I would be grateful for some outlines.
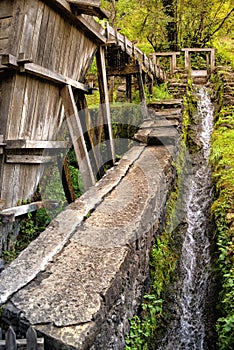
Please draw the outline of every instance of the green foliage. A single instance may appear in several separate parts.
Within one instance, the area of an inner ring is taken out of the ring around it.
[[[167,83],[162,83],[164,84],[157,85],[153,87],[153,92],[152,96],[147,90],[146,94],[146,97],[147,103],[151,102],[155,102],[157,101],[171,99],[172,97],[168,90]]]
[[[216,64],[221,65],[228,65],[232,66],[233,69],[234,67],[234,56],[233,51],[234,43],[234,39],[230,37],[226,36],[221,38],[216,38],[213,42],[213,44],[216,49]]]
[[[125,339],[126,343],[126,350],[139,349],[143,349],[145,350],[152,349],[152,342],[162,327],[165,315],[163,309],[165,291],[172,281],[173,275],[177,266],[178,256],[178,247],[175,246],[174,225],[177,214],[177,206],[179,201],[180,181],[183,181],[181,176],[185,163],[186,145],[182,139],[180,150],[176,164],[174,164],[177,174],[174,186],[167,201],[166,208],[166,225],[162,234],[156,238],[155,242],[152,248],[150,262],[150,276],[151,282],[149,291],[144,297],[144,302],[142,306],[142,313],[133,317],[130,321],[130,330]]]
[[[161,327],[163,319],[163,300],[162,296],[171,280],[171,273],[175,270],[177,262],[177,256],[174,250],[172,237],[169,232],[164,231],[160,237],[157,237],[156,241],[152,249],[150,263],[151,284],[149,292],[144,297],[144,302],[142,306],[143,311],[140,317],[136,315],[130,321],[130,331],[125,339],[126,345],[125,350],[139,349],[147,350],[155,333]]]
[[[234,342],[234,253],[234,165],[234,106],[229,106],[221,109],[217,117],[212,138],[212,144],[210,160],[213,171],[213,179],[215,188],[215,199],[212,206],[212,212],[216,226],[216,236],[218,249],[217,268],[220,278],[220,289],[218,305],[219,316],[216,327],[218,335],[218,348],[221,350],[233,350]]]
[[[67,156],[68,165],[71,177],[74,190],[75,194],[77,198],[81,196],[84,192],[84,187],[82,178],[79,171],[78,164],[75,153],[74,149],[70,149],[67,153],[66,158]]]
[[[233,32],[233,4],[232,0],[219,1],[217,0],[207,0],[205,3],[198,0],[134,0],[121,0],[115,1],[103,1],[103,6],[108,8],[112,11],[111,23],[121,28],[121,32],[127,36],[130,40],[138,40],[138,46],[148,54],[151,51],[164,51],[177,50],[183,47],[203,47],[212,45],[214,41],[219,40],[224,37],[232,38]]]
[[[194,134],[192,128],[194,124],[194,116],[197,109],[197,101],[194,95],[193,87],[191,78],[190,80],[189,78],[187,85],[187,89],[186,96],[184,96],[183,103],[184,108],[183,115],[183,128],[182,137],[191,152],[195,152],[199,151],[197,146],[194,142]]]
[[[43,231],[50,221],[49,217],[46,210],[43,208],[34,213],[29,213],[22,218],[20,222],[20,226],[18,235],[16,240],[11,243],[12,245],[10,250],[4,250],[2,254],[3,261],[9,262],[13,261],[17,257],[21,251],[27,247],[31,241],[38,237],[39,234]]]

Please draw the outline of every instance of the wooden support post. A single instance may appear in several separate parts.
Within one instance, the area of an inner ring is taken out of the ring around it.
[[[190,68],[190,55],[189,50],[185,49],[184,49],[185,55],[185,68],[189,70]]]
[[[114,94],[114,82],[115,78],[114,76],[110,76],[109,81],[109,102],[112,103],[114,102],[114,96],[113,98]]]
[[[207,71],[209,74],[211,70],[210,67],[211,69],[210,64],[210,52],[206,53],[206,63]]]
[[[127,75],[126,76],[126,93],[127,101],[131,103],[132,101],[132,78],[131,74]]]
[[[210,71],[212,72],[214,70],[215,64],[215,49],[211,49],[210,54]]]
[[[104,123],[104,128],[106,136],[109,139],[110,143],[110,150],[108,150],[108,156],[114,165],[115,163],[115,150],[113,138],[112,128],[111,121],[110,108],[108,92],[107,79],[106,73],[105,54],[105,48],[101,46],[101,47],[98,48],[96,55],[96,60],[98,72],[99,87],[100,97],[101,109],[103,117]]]
[[[58,166],[61,172],[61,175],[62,183],[65,195],[68,202],[69,203],[71,203],[75,201],[76,197],[73,184],[72,181],[72,179],[69,168],[67,157],[66,156],[63,160],[63,157],[57,157]]]
[[[150,79],[148,87],[150,96],[151,95],[153,95],[154,91],[153,86],[154,88],[154,80],[153,75],[151,79],[150,77]]]
[[[171,60],[171,62],[170,73],[173,74],[176,68],[177,64],[177,59],[176,55],[177,57],[176,53],[172,53]]]
[[[95,184],[95,180],[92,169],[87,149],[85,142],[82,128],[80,120],[72,89],[70,85],[64,87],[61,91],[62,102],[64,106],[66,118],[69,130],[74,148],[78,163],[85,190],[88,190],[88,188]]]
[[[146,101],[144,89],[144,87],[142,75],[142,68],[140,64],[139,65],[138,83],[139,90],[140,100],[143,119],[147,119],[148,117],[148,111]]]

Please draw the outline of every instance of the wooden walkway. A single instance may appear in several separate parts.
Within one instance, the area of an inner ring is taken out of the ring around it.
[[[136,47],[134,43],[130,41],[127,37],[119,33],[117,29],[109,26],[107,22],[106,29],[106,35],[107,39],[106,46],[108,47],[107,54],[107,60],[109,57],[109,62],[113,63],[116,57],[116,49],[118,49],[127,55],[127,56],[133,60],[127,64],[129,65],[123,64],[122,66],[116,67],[116,64],[108,65],[113,68],[106,71],[108,75],[121,75],[139,73],[139,64],[141,67],[142,71],[148,75],[152,80],[166,81],[167,75],[165,71],[150,58],[138,48]]]

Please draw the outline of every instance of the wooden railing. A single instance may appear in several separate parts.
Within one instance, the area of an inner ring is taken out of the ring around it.
[[[130,41],[127,37],[119,33],[117,29],[112,27],[107,23],[106,26],[106,34],[107,40],[106,44],[114,44],[120,47],[122,51],[127,53],[130,56],[135,58],[142,66],[142,70],[146,73],[151,74],[157,79],[164,81],[167,79],[167,75],[165,71],[163,70],[144,53],[138,48],[136,47],[134,43]]]
[[[37,335],[35,330],[31,327],[29,327],[27,332],[26,335],[26,339],[16,339],[16,335],[11,325],[6,333],[6,339],[2,341],[2,331],[0,327],[0,350],[15,350],[19,349],[24,350],[44,350],[44,338],[37,338]]]

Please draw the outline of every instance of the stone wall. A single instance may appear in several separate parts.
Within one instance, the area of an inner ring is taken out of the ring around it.
[[[151,146],[141,143],[133,147],[121,160],[100,182],[54,219],[47,229],[0,275],[0,290],[2,303],[6,303],[4,309],[4,321],[15,325],[16,329],[24,332],[30,323],[45,339],[45,349],[52,350],[70,349],[91,350],[124,349],[124,335],[129,329],[128,319],[136,313],[149,282],[149,257],[152,243],[164,210],[166,198],[173,178],[172,161],[176,152],[178,135],[170,133],[169,129],[176,127],[170,123],[165,127],[165,110],[162,126],[159,119],[156,123],[148,123],[145,127],[148,131],[148,142]],[[156,130],[161,127],[169,132],[170,137],[156,140]]]

